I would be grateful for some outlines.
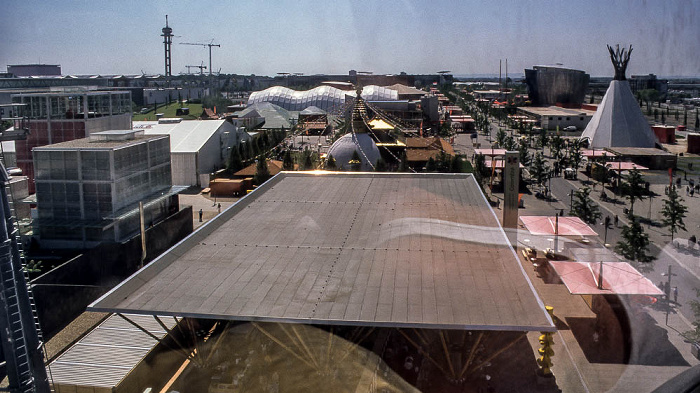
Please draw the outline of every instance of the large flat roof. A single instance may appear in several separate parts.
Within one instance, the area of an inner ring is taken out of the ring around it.
[[[228,131],[233,131],[233,126],[224,120],[184,120],[178,123],[160,123],[157,121],[145,121],[133,122],[133,128],[139,130],[143,130],[146,135],[166,134],[170,136],[172,153],[191,153],[198,152],[213,136],[219,128],[226,127]]]
[[[250,321],[268,321],[300,323],[482,330],[555,330],[553,325],[492,211],[471,174],[404,174],[378,173],[282,172],[236,203],[90,306],[88,310]]]

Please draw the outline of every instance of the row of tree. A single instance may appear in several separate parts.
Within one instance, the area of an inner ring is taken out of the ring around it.
[[[281,149],[280,144],[286,136],[286,131],[282,129],[264,131],[257,134],[253,137],[241,142],[238,146],[232,147],[227,164],[227,173],[232,174],[245,167],[251,164],[255,159],[261,155],[268,157],[277,150]]]

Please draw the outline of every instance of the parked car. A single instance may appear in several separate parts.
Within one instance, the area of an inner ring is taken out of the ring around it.
[[[563,129],[565,131],[577,131],[577,127],[575,126],[568,126]]]

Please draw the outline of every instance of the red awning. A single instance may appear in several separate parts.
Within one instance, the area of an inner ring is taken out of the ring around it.
[[[597,294],[642,295],[656,296],[664,294],[660,289],[628,263],[620,262],[603,262],[602,289],[598,289],[600,262],[582,262],[548,261],[552,266],[571,294],[588,295]]]
[[[555,233],[555,216],[521,216],[520,219],[531,234],[536,235],[553,235],[557,234],[561,236],[598,236],[595,231],[578,217],[570,216],[559,217],[558,222],[558,233]]]
[[[635,169],[640,170],[646,170],[650,168],[630,162],[606,162],[606,167],[607,167],[613,170],[622,171]]]

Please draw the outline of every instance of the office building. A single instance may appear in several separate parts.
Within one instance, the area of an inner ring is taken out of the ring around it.
[[[126,91],[100,90],[89,90],[85,88],[75,88],[58,91],[35,93],[20,93],[12,95],[12,102],[26,105],[24,113],[28,118],[27,124],[29,132],[26,140],[18,140],[15,144],[17,165],[29,179],[29,193],[35,193],[33,157],[33,148],[87,137],[96,132],[111,130],[126,130],[131,129],[132,110],[130,93]]]
[[[122,242],[139,233],[139,202],[144,202],[145,224],[149,226],[162,220],[178,210],[178,188],[171,187],[170,141],[168,135],[144,135],[142,131],[115,130],[93,133],[90,137],[34,148],[34,159],[38,217],[33,226],[42,246],[61,248],[87,248],[103,242]]]

